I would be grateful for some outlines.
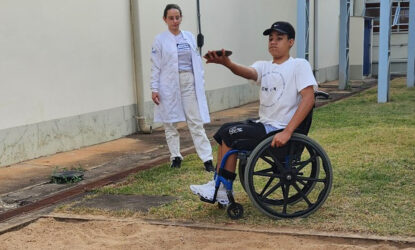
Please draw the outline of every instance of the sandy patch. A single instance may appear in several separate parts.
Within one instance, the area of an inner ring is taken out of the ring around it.
[[[328,249],[332,250],[343,249],[411,249],[400,246],[398,247],[382,242],[355,240],[296,236],[227,230],[209,229],[196,229],[187,227],[175,226],[154,225],[141,221],[99,221],[56,220],[53,218],[42,218],[19,230],[10,232],[0,235],[0,249],[116,249],[243,249]]]

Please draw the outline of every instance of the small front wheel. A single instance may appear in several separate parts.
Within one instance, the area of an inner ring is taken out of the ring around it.
[[[235,220],[240,219],[243,215],[243,206],[241,204],[237,203],[231,203],[227,209],[228,216],[232,219]]]

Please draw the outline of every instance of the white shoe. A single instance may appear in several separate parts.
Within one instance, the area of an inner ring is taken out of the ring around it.
[[[209,200],[213,200],[213,198],[215,190],[215,184],[216,184],[215,180],[212,180],[205,184],[201,185],[190,185],[190,188],[193,193],[202,197]],[[227,196],[225,187],[224,186],[222,182],[219,187],[216,199],[220,204],[225,205],[229,204],[229,200]]]

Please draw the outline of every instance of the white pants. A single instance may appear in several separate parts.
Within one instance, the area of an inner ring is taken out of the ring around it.
[[[204,129],[197,102],[194,84],[194,77],[192,72],[182,72],[180,75],[180,83],[182,104],[186,118],[187,125],[191,134],[195,148],[200,159],[204,162],[213,159],[211,145],[207,137]],[[175,123],[164,123],[165,134],[170,153],[171,154],[170,158],[178,157],[183,158],[180,152],[180,136]]]

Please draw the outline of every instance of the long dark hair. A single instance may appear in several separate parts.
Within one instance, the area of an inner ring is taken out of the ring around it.
[[[180,15],[181,16],[182,16],[182,12],[180,7],[176,4],[167,4],[164,10],[164,12],[163,17],[166,18],[167,16],[167,14],[168,10],[173,9],[177,9],[179,11]]]

